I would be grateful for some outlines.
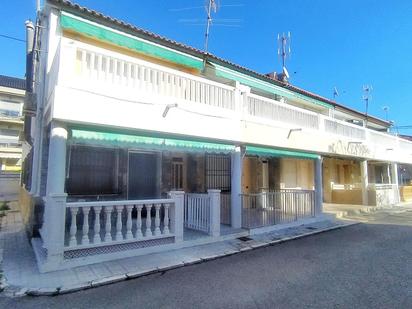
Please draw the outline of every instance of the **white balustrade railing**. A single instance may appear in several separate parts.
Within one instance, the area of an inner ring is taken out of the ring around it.
[[[69,80],[73,83],[90,91],[96,86],[98,91],[112,92],[118,90],[128,96],[137,94],[153,98],[157,96],[170,98],[175,102],[199,103],[203,105],[235,112],[242,114],[251,119],[255,118],[269,121],[273,121],[317,131],[322,131],[326,133],[367,142],[377,145],[384,145],[388,148],[405,148],[412,153],[412,143],[400,139],[389,134],[368,129],[314,112],[275,100],[254,94],[248,93],[244,105],[236,101],[236,93],[235,88],[221,83],[149,62],[84,44],[80,44],[74,48],[75,66],[71,65],[71,73],[66,68],[67,76],[74,74]]]
[[[366,130],[362,127],[342,121],[335,119],[331,119],[325,118],[324,121],[324,128],[325,132],[334,134],[351,138],[366,140]]]
[[[412,155],[412,143],[411,141],[400,138],[399,139],[399,147],[403,150],[410,156]]]
[[[211,200],[209,194],[185,194],[184,219],[184,226],[187,228],[204,232],[209,234],[211,223],[211,205]]]
[[[267,119],[276,121],[285,122],[291,124],[298,125],[306,128],[315,129],[315,130],[319,129],[319,117],[316,113],[292,106],[275,100],[267,99],[263,97],[252,94],[249,94],[247,100],[247,111],[248,115]]]
[[[392,149],[392,150],[398,146],[398,138],[392,135],[386,133],[374,131],[372,130],[368,130],[368,141],[374,144],[381,145],[382,145],[387,149]]]
[[[157,199],[153,200],[136,200],[114,201],[90,202],[79,202],[65,203],[69,213],[65,221],[70,224],[65,239],[65,246],[70,249],[75,248],[91,247],[154,239],[174,236],[174,228],[170,223],[175,219],[170,217],[176,212],[174,210],[175,204],[173,199]]]
[[[160,69],[153,65],[146,63],[114,57],[94,51],[83,49],[77,49],[76,59],[77,63],[77,78],[81,78],[98,83],[129,88],[137,91],[140,93],[160,95],[186,101],[210,105],[216,107],[224,108],[234,110],[235,106],[233,87],[223,85],[198,77],[168,69]]]

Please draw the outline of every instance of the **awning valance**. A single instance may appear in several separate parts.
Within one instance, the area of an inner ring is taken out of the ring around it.
[[[161,150],[173,150],[205,152],[230,153],[234,150],[235,146],[227,144],[206,142],[195,140],[188,140],[159,137],[152,137],[136,135],[116,133],[93,131],[77,129],[72,129],[71,133],[70,143],[78,144],[97,145],[103,146],[124,147],[147,148]]]
[[[264,147],[246,146],[246,154],[253,155],[263,156],[268,157],[289,157],[307,159],[318,159],[320,155],[309,153],[294,151],[284,150]]]

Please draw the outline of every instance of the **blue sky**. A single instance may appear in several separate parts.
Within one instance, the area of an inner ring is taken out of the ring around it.
[[[389,120],[394,120],[396,125],[412,125],[409,107],[412,103],[412,39],[412,1],[408,0],[357,0],[335,1],[327,0],[220,0],[221,7],[215,16],[216,19],[238,19],[237,27],[212,26],[208,50],[216,55],[259,72],[265,73],[281,69],[280,61],[276,54],[276,33],[290,31],[292,35],[291,47],[292,51],[291,59],[287,63],[293,84],[331,99],[335,85],[339,92],[338,102],[364,112],[366,107],[362,99],[362,84],[373,84],[372,100],[370,104],[369,112],[377,117],[386,118],[382,106],[389,106]],[[204,38],[204,26],[190,25],[181,21],[189,19],[200,19],[201,24],[205,17],[205,10],[199,7],[204,6],[205,0],[160,0],[156,1],[116,0],[76,0],[82,5],[183,43],[199,48],[203,48]],[[3,1],[0,22],[0,34],[13,36],[24,39],[24,21],[29,18],[34,19],[35,0]],[[24,43],[0,38],[0,74],[24,77]],[[412,130],[404,132],[412,135]]]

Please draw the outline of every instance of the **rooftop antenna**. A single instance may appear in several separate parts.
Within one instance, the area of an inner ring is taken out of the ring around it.
[[[333,90],[333,99],[336,100],[336,99],[339,95],[339,93],[336,86],[335,86]]]
[[[367,126],[368,118],[368,109],[369,101],[373,100],[372,99],[372,98],[371,94],[370,94],[373,89],[374,88],[370,85],[364,85],[363,88],[363,94],[362,98],[365,102],[366,111],[365,112],[365,126]]]
[[[382,108],[385,113],[385,120],[388,121],[389,121],[388,118],[388,113],[390,109],[390,107],[388,106],[383,106]]]
[[[212,23],[212,10],[213,10],[215,14],[217,11],[217,5],[216,0],[206,0],[208,1],[206,9],[207,15],[206,27],[205,36],[204,50],[206,54],[208,51],[208,42],[210,30],[210,27]]]
[[[286,68],[286,58],[290,58],[291,50],[290,43],[291,39],[291,35],[289,31],[286,36],[286,33],[278,34],[278,37],[277,35],[278,48],[277,52],[282,61],[282,71],[283,72],[278,75],[282,81],[286,82],[289,78],[289,74]]]

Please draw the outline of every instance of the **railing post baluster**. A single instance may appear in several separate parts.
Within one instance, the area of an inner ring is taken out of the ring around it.
[[[155,217],[155,226],[154,235],[156,236],[161,235],[160,224],[160,210],[161,204],[155,204],[155,212],[156,210]]]
[[[142,230],[142,224],[141,213],[143,206],[144,205],[136,205],[137,211],[136,229],[136,238],[138,238],[138,239],[143,237]]]
[[[94,207],[93,208],[95,213],[94,232],[93,243],[96,244],[100,243],[101,242],[100,231],[100,218],[101,206],[96,206]]]
[[[124,207],[123,205],[117,205],[116,208],[117,213],[116,224],[116,234],[115,239],[118,241],[123,239],[122,230],[122,211]]]
[[[77,216],[78,208],[76,207],[72,207],[71,209],[70,207],[71,218],[70,235],[69,246],[73,246],[77,245],[76,232],[77,234]]]
[[[132,219],[131,214],[134,206],[132,205],[128,205],[126,206],[127,212],[126,231],[126,233],[125,238],[128,240],[133,238],[132,229]]]
[[[151,210],[152,206],[151,204],[147,204],[145,205],[147,213],[146,216],[146,224],[145,237],[152,236],[151,225]]]
[[[169,224],[169,205],[167,202],[165,205],[164,203],[164,208],[165,212],[164,217],[164,225],[163,234],[166,235],[170,233]]]
[[[85,245],[89,244],[89,239],[88,235],[89,231],[89,224],[88,220],[89,216],[90,207],[84,207],[82,208],[83,214],[83,224],[82,233],[83,233],[81,242],[84,246]]]
[[[113,240],[111,234],[111,213],[113,209],[112,205],[108,207],[105,207],[104,210],[106,217],[105,227],[105,231],[104,242],[108,242]]]

